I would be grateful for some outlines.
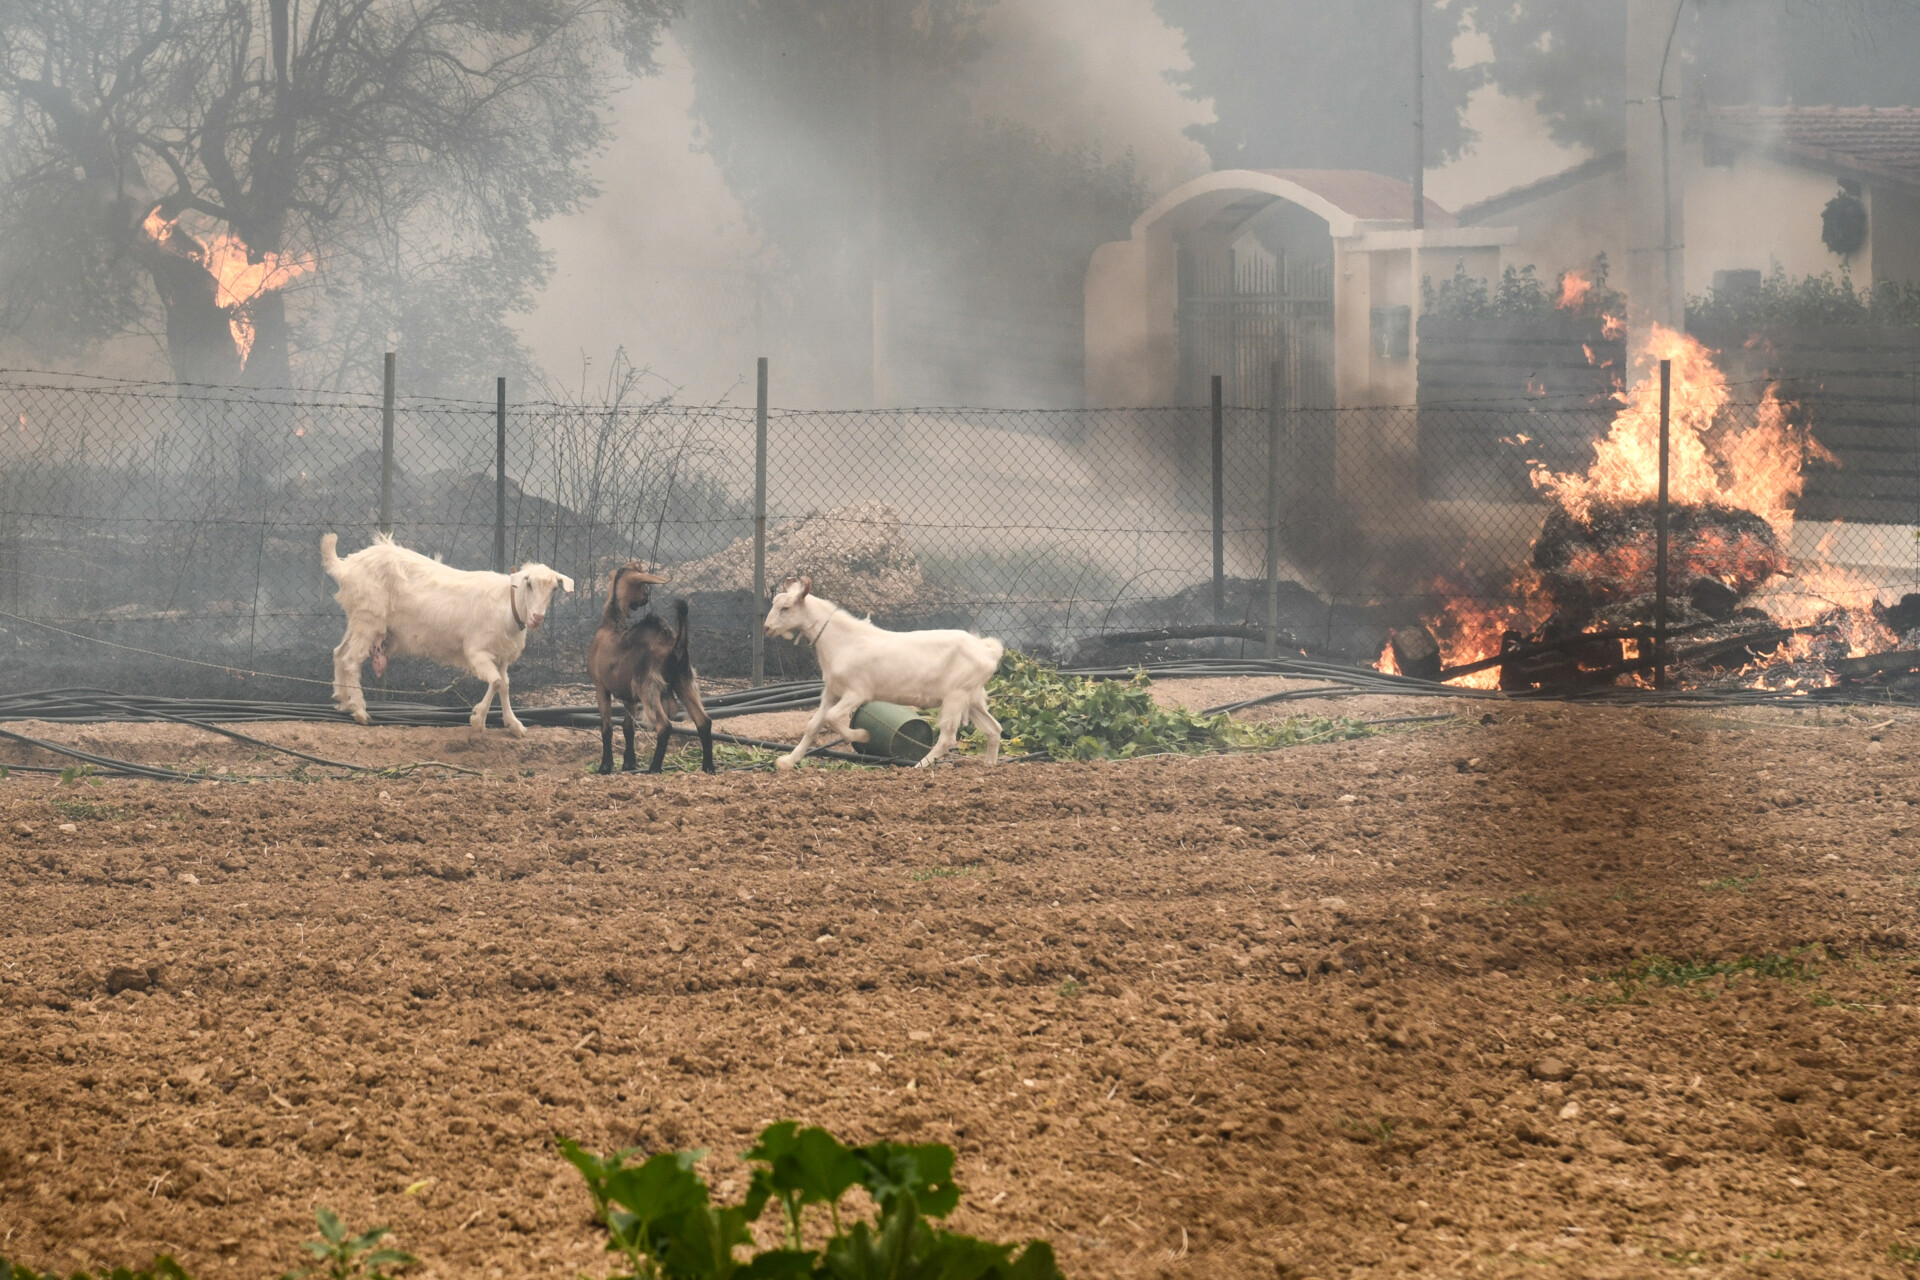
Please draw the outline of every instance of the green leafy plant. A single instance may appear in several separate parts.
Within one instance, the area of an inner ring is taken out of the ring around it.
[[[72,786],[83,783],[90,786],[99,786],[98,782],[94,775],[96,771],[92,764],[84,763],[63,768],[59,776],[59,786]]]
[[[170,1255],[159,1255],[147,1266],[135,1269],[119,1267],[97,1273],[74,1272],[66,1280],[193,1280]],[[0,1280],[63,1280],[57,1273],[36,1271],[24,1265],[10,1262],[4,1257],[0,1257]]]
[[[958,1207],[960,1192],[953,1175],[954,1152],[944,1145],[872,1144],[849,1148],[825,1130],[788,1121],[768,1126],[743,1157],[754,1167],[748,1190],[740,1204],[715,1206],[706,1183],[695,1169],[705,1152],[660,1153],[634,1165],[635,1149],[599,1156],[566,1139],[559,1144],[564,1157],[582,1174],[609,1239],[608,1250],[622,1255],[626,1269],[616,1280],[1063,1280],[1050,1245],[1032,1240],[1021,1250],[944,1230],[932,1224]],[[781,1209],[781,1245],[741,1258],[736,1251],[756,1246],[751,1226],[772,1203]],[[876,1212],[870,1220],[843,1221],[842,1201],[856,1187],[863,1189]],[[819,1247],[809,1247],[808,1209],[824,1208],[829,1232]]]
[[[1008,650],[988,688],[989,703],[1003,730],[1005,750],[1015,754],[1036,753],[1060,760],[1122,759],[1166,753],[1201,754],[1240,749],[1261,749],[1368,736],[1376,731],[1351,720],[1304,716],[1259,723],[1238,721],[1228,715],[1202,716],[1184,709],[1159,707],[1152,698],[1150,679],[1143,670],[1125,681],[1068,677],[1024,654]],[[968,747],[977,747],[981,739],[970,733]]]
[[[306,1241],[301,1244],[317,1261],[317,1265],[292,1270],[283,1274],[280,1280],[306,1280],[310,1277],[324,1277],[328,1280],[389,1280],[385,1268],[403,1268],[418,1264],[418,1259],[401,1250],[377,1247],[390,1230],[385,1227],[375,1227],[355,1235],[332,1210],[320,1206],[316,1210],[316,1220],[321,1239]]]

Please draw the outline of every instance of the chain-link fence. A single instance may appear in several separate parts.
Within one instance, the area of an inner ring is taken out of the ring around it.
[[[767,427],[767,581],[810,573],[816,592],[891,626],[966,626],[1059,659],[1099,652],[1102,636],[1213,623],[1215,534],[1222,550],[1224,621],[1256,634],[1267,618],[1268,526],[1278,524],[1277,603],[1283,643],[1358,661],[1378,655],[1387,627],[1473,607],[1525,616],[1529,554],[1549,510],[1529,478],[1529,460],[1576,470],[1608,427],[1609,411],[1512,406],[1221,411],[1221,492],[1216,519],[1209,409],[772,411]],[[66,685],[322,699],[343,620],[318,559],[321,534],[339,533],[343,555],[369,542],[379,526],[383,411],[378,397],[250,392],[12,375],[0,380],[0,617],[13,689]],[[611,568],[632,558],[662,566],[694,604],[696,660],[709,676],[743,676],[764,603],[752,595],[756,423],[753,408],[539,403],[508,406],[504,512],[496,513],[494,404],[401,398],[394,410],[392,521],[398,541],[464,569],[491,566],[498,523],[510,564],[540,559],[577,580],[514,670],[516,687],[578,681]],[[1889,600],[1920,585],[1911,525],[1802,523],[1791,535],[1791,560],[1837,562]],[[389,669],[387,687],[412,697],[449,676],[402,662]],[[769,677],[805,672],[805,652],[770,643]],[[1881,471],[1914,476],[1912,445]],[[1729,411],[1733,430],[1755,420],[1752,405]],[[1844,464],[1821,491],[1849,483]]]

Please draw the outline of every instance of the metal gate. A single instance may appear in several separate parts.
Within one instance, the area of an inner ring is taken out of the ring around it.
[[[1330,407],[1333,403],[1333,272],[1331,259],[1268,248],[1250,234],[1235,243],[1223,258],[1180,250],[1178,327],[1181,355],[1181,397],[1188,405],[1208,403],[1211,375],[1221,375],[1226,403],[1239,406],[1268,407],[1274,362],[1284,361],[1287,407]]]

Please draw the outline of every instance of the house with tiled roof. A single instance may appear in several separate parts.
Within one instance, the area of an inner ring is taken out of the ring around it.
[[[1689,295],[1741,288],[1777,266],[1791,277],[1845,272],[1861,287],[1881,280],[1920,281],[1920,107],[1734,106],[1689,110],[1680,169],[1685,286]],[[1458,225],[1517,229],[1506,261],[1533,264],[1543,277],[1583,266],[1602,250],[1616,263],[1628,261],[1631,220],[1626,153],[1617,151],[1459,210]]]

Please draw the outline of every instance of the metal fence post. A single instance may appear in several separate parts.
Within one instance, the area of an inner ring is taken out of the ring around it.
[[[1210,392],[1211,404],[1211,459],[1213,562],[1212,595],[1213,619],[1215,623],[1224,623],[1225,607],[1224,576],[1224,467],[1223,382],[1222,375],[1211,376]]]
[[[1270,660],[1278,657],[1278,586],[1279,578],[1282,409],[1286,380],[1285,361],[1276,360],[1272,363],[1269,396],[1268,449],[1266,520],[1267,528],[1266,569],[1267,586],[1265,642],[1265,656]]]
[[[1659,450],[1656,546],[1655,636],[1654,640],[1655,688],[1663,690],[1668,687],[1667,672],[1669,509],[1669,444],[1671,377],[1671,361],[1663,359],[1660,363],[1660,395]]]
[[[493,559],[495,572],[506,573],[507,559],[505,530],[506,520],[506,377],[497,377],[496,382],[496,465],[494,543]]]
[[[753,587],[755,616],[751,618],[751,684],[756,687],[765,682],[765,635],[756,609],[766,598],[766,523],[769,371],[767,357],[759,357],[757,364],[757,376],[754,529]]]
[[[382,438],[379,525],[381,532],[390,535],[392,531],[392,489],[394,444],[395,352],[386,352],[384,363],[382,418]]]

